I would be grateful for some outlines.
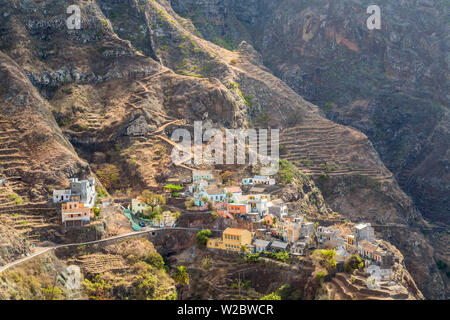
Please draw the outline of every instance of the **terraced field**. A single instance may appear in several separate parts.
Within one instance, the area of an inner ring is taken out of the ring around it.
[[[405,288],[397,285],[392,285],[387,281],[380,282],[380,288],[376,290],[369,289],[366,285],[366,280],[368,275],[360,271],[355,272],[357,273],[351,276],[343,273],[337,273],[335,277],[333,277],[331,281],[325,284],[326,287],[329,293],[329,298],[332,300],[408,300],[413,299]]]
[[[22,180],[21,174],[24,172],[30,173],[30,160],[27,154],[23,151],[15,147],[20,139],[20,132],[14,128],[12,123],[6,120],[0,120],[0,160],[1,166],[0,179],[5,179],[5,183],[0,184],[0,219],[6,222],[31,242],[50,239],[59,225],[59,218],[56,214],[56,207],[48,203],[45,199],[38,195],[31,202],[29,198],[29,190],[30,186]]]
[[[381,168],[375,163],[370,163],[360,157],[370,146],[368,140],[360,133],[328,121],[316,121],[314,125],[300,125],[283,130],[280,135],[280,142],[281,148],[285,151],[279,156],[283,159],[289,160],[296,165],[306,174],[316,176],[324,174],[331,176],[350,175],[357,174],[371,177],[377,180],[384,180],[392,178],[392,174],[385,169]]]

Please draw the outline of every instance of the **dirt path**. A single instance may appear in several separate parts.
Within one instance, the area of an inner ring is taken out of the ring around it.
[[[36,257],[56,249],[61,248],[66,248],[75,246],[88,245],[100,243],[134,236],[156,231],[167,230],[175,230],[196,231],[203,230],[200,228],[187,228],[183,227],[165,228],[152,228],[148,227],[142,231],[132,232],[112,237],[88,242],[76,243],[66,244],[49,247],[23,258],[14,261],[1,267],[0,268],[0,273],[12,267],[30,260]],[[212,230],[211,231],[221,232],[224,230]]]

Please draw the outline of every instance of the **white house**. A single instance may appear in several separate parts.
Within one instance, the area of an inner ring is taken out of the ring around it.
[[[242,181],[242,185],[265,184],[266,185],[275,185],[275,179],[272,179],[266,176],[260,176],[256,175],[252,178],[251,177],[243,178]]]
[[[140,213],[144,213],[149,207],[143,200],[141,197],[137,197],[139,198],[132,199],[131,208],[132,212],[135,214]]]
[[[270,195],[268,194],[250,194],[252,195],[247,195],[237,196],[236,199],[238,203],[249,204],[250,204],[252,214],[253,213],[257,213],[262,217],[268,214],[268,205],[270,201]]]
[[[87,180],[83,180],[79,181],[77,177],[69,179],[70,183],[70,189],[64,190],[53,190],[53,202],[56,203],[60,202],[77,201],[83,203],[85,207],[92,208],[94,207],[97,194],[95,188],[95,178],[90,178]]]
[[[188,186],[188,192],[192,193],[192,194],[197,191],[201,191],[205,189],[204,188],[215,184],[215,182],[212,178],[211,180],[197,180],[193,183]]]
[[[308,244],[304,241],[298,241],[293,244],[292,245],[290,249],[290,253],[295,256],[301,256],[305,255],[305,251],[307,247]]]
[[[282,220],[288,215],[288,209],[285,203],[280,199],[278,199],[271,201],[269,204],[269,213],[272,214]]]
[[[271,185],[275,185],[275,179],[272,179],[267,176],[261,176],[255,175],[253,179],[254,184],[260,184]]]
[[[333,228],[329,227],[319,226],[318,229],[318,242],[320,243],[324,243],[328,241],[334,242],[332,241],[337,241],[339,236],[339,231]]]
[[[354,237],[356,245],[362,240],[367,240],[367,241],[372,243],[375,239],[374,229],[372,228],[370,223],[359,223],[361,224],[357,224],[354,228]]]
[[[53,193],[53,201],[54,203],[65,202],[70,201],[71,197],[71,190],[69,189],[67,190],[54,190]]]

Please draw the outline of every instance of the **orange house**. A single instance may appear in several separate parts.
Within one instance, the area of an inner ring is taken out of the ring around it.
[[[227,211],[226,210],[218,209],[217,208],[216,212],[218,215],[225,218],[234,219],[234,216]]]
[[[84,203],[78,202],[69,202],[61,204],[62,220],[63,223],[67,224],[68,221],[80,221],[81,223],[88,222],[90,221],[91,215],[91,209],[88,207],[84,207]]]
[[[246,214],[250,212],[251,211],[250,206],[251,205],[243,204],[228,204],[227,207],[227,211],[232,214]]]

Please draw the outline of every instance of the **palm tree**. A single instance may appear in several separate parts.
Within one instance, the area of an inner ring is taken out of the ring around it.
[[[181,301],[182,299],[182,289],[185,285],[189,285],[189,275],[185,266],[179,266],[173,276],[173,278],[177,284],[177,289],[180,299]]]

